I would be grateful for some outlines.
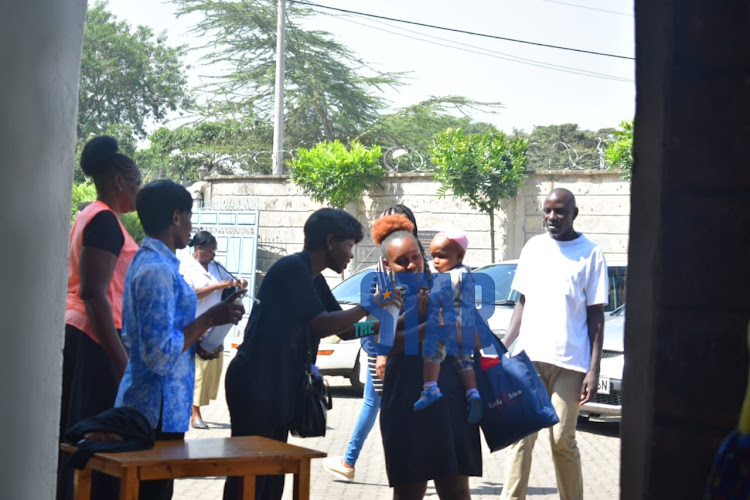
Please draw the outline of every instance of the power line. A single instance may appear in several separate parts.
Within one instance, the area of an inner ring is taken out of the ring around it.
[[[626,16],[633,17],[632,13],[621,12],[593,7],[577,4],[564,2],[557,0],[543,0],[550,3],[555,3],[568,6],[585,9],[608,13]]]
[[[404,28],[400,28],[381,21],[375,21],[389,27],[431,38],[443,41],[449,43],[441,43],[412,36],[348,19],[342,16],[334,16],[337,18],[344,21],[411,39],[466,52],[482,55],[556,71],[628,83],[633,83],[632,79],[590,71],[585,69],[563,66],[536,60],[524,58],[488,49],[425,34]],[[469,48],[458,47],[450,44],[455,44],[462,45]]]
[[[344,9],[327,6],[299,0],[287,0],[291,3],[293,3],[326,9],[356,15],[406,24],[470,35],[530,45],[593,55],[629,60],[634,60],[634,57],[606,53],[542,43],[510,38],[487,34],[428,24],[383,16]]]

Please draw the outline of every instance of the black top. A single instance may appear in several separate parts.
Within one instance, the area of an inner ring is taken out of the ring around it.
[[[319,338],[309,332],[308,322],[322,312],[340,310],[340,306],[331,293],[324,277],[320,275],[313,280],[310,257],[305,251],[281,258],[271,267],[265,277],[257,294],[260,304],[254,306],[244,334],[244,340],[233,363],[235,365],[227,377],[240,377],[241,391],[246,403],[255,407],[256,417],[276,426],[289,424],[294,417],[298,393],[308,356],[308,346],[315,360]]]
[[[125,242],[123,233],[116,215],[112,212],[108,210],[102,210],[93,217],[84,229],[82,246],[96,248],[104,250],[118,256]]]

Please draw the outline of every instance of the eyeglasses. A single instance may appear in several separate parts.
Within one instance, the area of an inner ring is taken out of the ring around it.
[[[125,176],[124,175],[124,179],[129,180],[127,181],[133,182],[138,186],[140,186],[142,183],[142,178],[129,177]]]

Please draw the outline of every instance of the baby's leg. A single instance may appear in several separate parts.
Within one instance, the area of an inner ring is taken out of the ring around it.
[[[424,361],[423,370],[423,382],[425,386],[430,385],[436,385],[440,372],[440,364],[444,361],[446,356],[445,343],[439,340],[436,347],[436,353],[433,355],[427,355],[423,356]]]
[[[467,392],[472,389],[477,390],[477,383],[473,365],[473,355],[457,355],[455,358],[455,364],[459,372],[459,376],[464,387]]]
[[[423,390],[419,398],[414,404],[414,410],[419,411],[429,407],[443,396],[439,389],[437,382],[440,372],[440,366],[445,357],[445,347],[444,342],[437,342],[436,355],[424,355],[423,374]]]
[[[473,367],[473,359],[472,355],[460,355],[455,357],[455,363],[459,372],[459,376],[464,386],[468,409],[468,415],[467,420],[469,424],[476,424],[481,421],[483,414],[483,403],[477,389],[477,385],[476,376]]]
[[[432,359],[425,359],[423,366],[423,382],[425,385],[432,384],[436,384],[439,377],[440,371],[440,361]]]

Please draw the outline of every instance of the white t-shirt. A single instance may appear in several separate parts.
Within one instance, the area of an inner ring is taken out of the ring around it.
[[[212,285],[224,280],[230,280],[234,279],[230,275],[219,268],[217,264],[213,261],[209,263],[207,272],[203,267],[194,257],[190,256],[180,263],[179,271],[183,276],[185,280],[194,290]],[[222,290],[216,290],[197,301],[196,312],[196,318],[208,309],[221,301]]]
[[[525,350],[531,360],[548,363],[578,372],[588,372],[591,360],[590,343],[587,324],[587,306],[608,303],[608,276],[606,263],[601,248],[583,235],[571,241],[557,241],[546,233],[532,238],[523,248],[513,282],[513,288],[526,297],[520,331],[514,352]]]

